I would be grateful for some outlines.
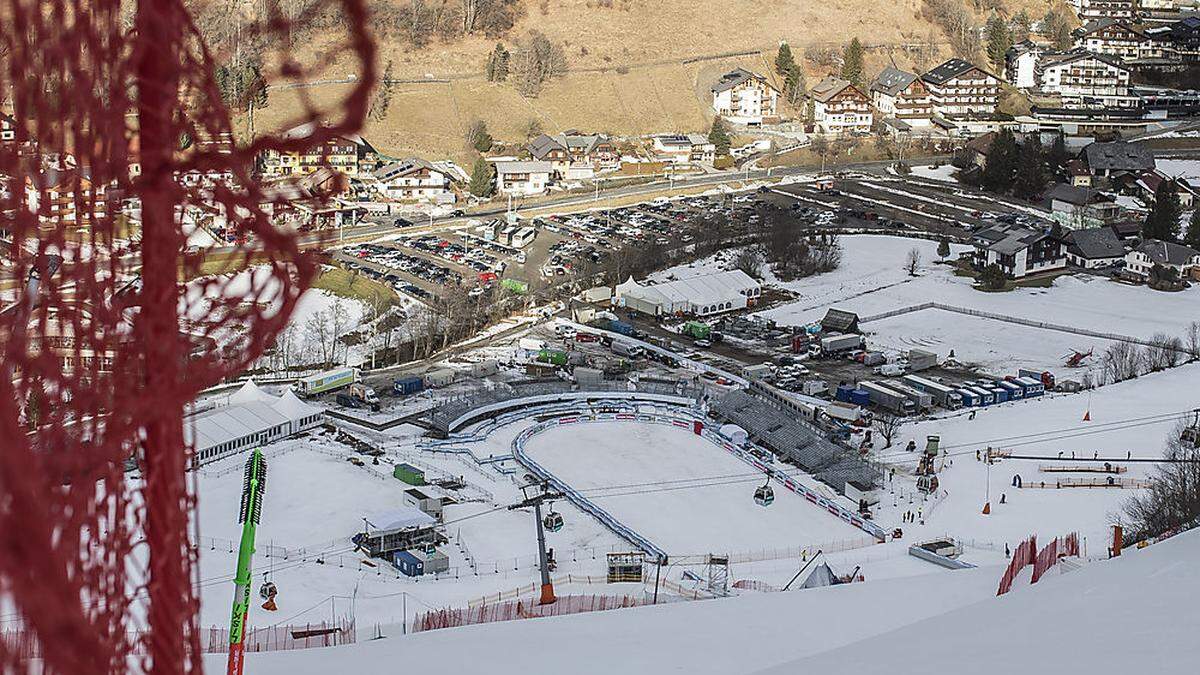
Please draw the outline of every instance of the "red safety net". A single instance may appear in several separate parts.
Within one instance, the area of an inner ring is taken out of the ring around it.
[[[466,608],[452,608],[433,610],[420,615],[415,619],[412,627],[413,633],[478,624],[584,613],[633,607],[651,603],[643,597],[595,595],[569,595],[558,597],[554,603],[542,605],[531,599],[520,599]]]
[[[184,408],[202,389],[248,367],[278,334],[317,269],[285,218],[327,198],[329,190],[267,185],[255,176],[255,162],[264,152],[305,152],[357,131],[364,119],[374,81],[373,44],[366,30],[365,0],[318,0],[290,3],[217,3],[176,0],[8,0],[0,11],[0,181],[0,350],[4,393],[0,395],[0,613],[5,631],[22,631],[24,648],[0,639],[0,671],[24,670],[29,639],[39,643],[44,673],[200,672],[192,513],[195,497],[186,478],[192,451],[185,445]],[[288,86],[328,77],[333,65],[359,76],[318,104],[301,92],[289,120],[249,137],[241,104],[265,83]],[[230,241],[201,256],[189,252],[189,231],[200,217],[220,218]],[[237,26],[236,39],[202,32],[190,11],[231,6],[238,19],[212,25]],[[262,78],[230,88],[249,50],[260,57]],[[338,28],[324,30],[319,47],[294,35],[317,15]],[[243,269],[254,261],[260,273],[186,281],[222,269]],[[304,135],[282,131],[316,121]],[[137,464],[137,480],[126,475],[129,462]]]

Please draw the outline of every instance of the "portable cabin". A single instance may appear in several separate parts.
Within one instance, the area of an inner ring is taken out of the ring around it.
[[[415,486],[421,486],[426,485],[423,470],[406,463],[399,463],[394,466],[393,473],[394,478],[398,479],[407,484]]]
[[[963,389],[955,390],[961,398],[964,407],[976,407],[981,405],[981,400],[979,395],[968,389]]]
[[[967,388],[978,395],[980,401],[979,405],[986,406],[991,405],[995,403],[995,396],[989,391],[980,387],[972,386]]]
[[[1009,401],[1009,395],[1007,390],[993,385],[989,385],[991,386],[983,387],[985,391],[989,392],[993,395],[995,403],[1003,403]]]
[[[1008,392],[1008,400],[1021,400],[1024,396],[1024,391],[1023,387],[1008,381],[997,381],[996,386]]]
[[[455,380],[456,372],[451,369],[439,369],[431,371],[424,376],[425,384],[429,387],[440,387],[452,384]]]
[[[393,555],[392,564],[403,574],[410,577],[417,577],[424,574],[424,562],[408,551],[396,551]]]
[[[1021,385],[1024,390],[1024,394],[1025,398],[1036,397],[1043,395],[1044,391],[1044,385],[1041,381],[1026,377],[1019,377],[1014,380],[1017,384]]]

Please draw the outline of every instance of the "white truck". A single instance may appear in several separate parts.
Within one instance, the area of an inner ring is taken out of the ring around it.
[[[345,367],[325,371],[299,379],[293,386],[293,390],[301,397],[309,397],[337,390],[362,381],[360,372],[358,368]]]
[[[616,354],[632,358],[639,358],[644,354],[644,350],[641,346],[620,340],[614,340],[611,346],[612,351]]]

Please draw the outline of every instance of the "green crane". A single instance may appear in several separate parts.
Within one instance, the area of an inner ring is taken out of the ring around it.
[[[243,526],[238,555],[229,639],[228,675],[241,675],[243,671],[245,629],[250,598],[251,564],[254,551],[256,530],[261,518],[263,497],[266,483],[266,463],[261,451],[255,448],[246,464],[244,484],[239,519]]]

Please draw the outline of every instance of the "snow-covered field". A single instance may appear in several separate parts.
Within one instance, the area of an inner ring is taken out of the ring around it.
[[[936,180],[951,183],[957,183],[956,176],[958,169],[950,164],[943,164],[935,168],[929,165],[919,165],[911,167],[912,176],[932,180]]]
[[[974,289],[970,278],[955,276],[948,266],[929,263],[936,260],[936,242],[886,236],[853,235],[840,238],[844,252],[842,266],[833,272],[779,285],[800,294],[796,301],[759,313],[782,324],[799,325],[819,320],[829,308],[849,309],[863,317],[934,301],[951,306],[1106,333],[1148,339],[1160,332],[1176,336],[1184,334],[1187,324],[1200,318],[1200,312],[1185,309],[1200,304],[1200,287],[1174,294],[1155,292],[1145,287],[1125,285],[1087,274],[1061,275],[1047,288],[1020,288],[1004,293],[985,293]],[[1010,372],[1015,364],[1057,369],[1071,349],[1103,351],[1108,341],[986,319],[974,319],[955,313],[928,310],[863,325],[872,342],[898,349],[924,344],[944,359],[953,348],[958,358],[1001,372]],[[916,248],[926,263],[918,277],[910,277],[902,267],[909,250]],[[955,255],[966,247],[954,246]]]
[[[754,478],[754,468],[687,430],[667,426],[621,422],[582,424],[548,430],[532,438],[525,447],[528,455],[624,523],[672,554],[733,553],[769,548],[799,547],[838,540],[859,539],[865,534],[783,488],[775,489],[776,501],[766,509],[753,502],[754,489],[763,482]],[[738,483],[669,489],[685,480],[708,479]]]

